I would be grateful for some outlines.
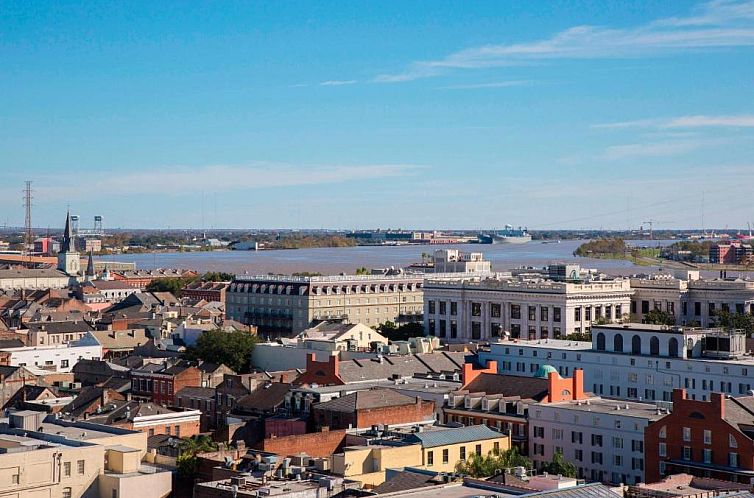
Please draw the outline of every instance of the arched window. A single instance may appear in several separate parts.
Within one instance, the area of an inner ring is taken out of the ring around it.
[[[623,352],[623,338],[622,334],[619,333],[614,336],[614,352]]]
[[[659,348],[660,350],[659,344],[659,340],[656,336],[652,336],[650,340],[650,355],[655,356],[659,356]]]
[[[604,351],[605,349],[605,337],[604,333],[601,332],[597,334],[596,341],[596,347],[598,351]]]
[[[641,340],[640,336],[636,335],[635,334],[632,338],[632,354],[639,355],[641,354]]]
[[[674,337],[671,337],[668,343],[668,355],[671,357],[678,357],[680,356],[679,351],[679,344],[678,340]]]

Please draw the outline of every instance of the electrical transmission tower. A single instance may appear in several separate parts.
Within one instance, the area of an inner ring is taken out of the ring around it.
[[[32,221],[31,217],[32,209],[32,181],[25,181],[25,188],[23,192],[24,196],[25,218],[25,227],[24,254],[28,254],[31,252],[30,248],[33,248],[34,241],[33,236]]]

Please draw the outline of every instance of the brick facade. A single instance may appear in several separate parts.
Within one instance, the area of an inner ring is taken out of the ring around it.
[[[325,430],[321,432],[275,438],[265,439],[256,445],[259,450],[273,453],[284,456],[304,453],[312,457],[327,457],[339,451],[345,442],[346,434],[345,430]]]
[[[726,399],[722,393],[712,393],[709,402],[689,399],[684,389],[676,389],[673,393],[673,412],[650,424],[645,430],[645,457],[646,465],[645,476],[648,483],[659,481],[667,474],[686,473],[701,477],[709,477],[737,482],[749,483],[751,474],[754,469],[754,441],[740,430],[738,424],[727,419],[726,410],[747,413],[751,407],[745,407],[734,398]],[[735,463],[731,459],[731,454],[736,454]],[[734,418],[731,412],[730,419]]]
[[[321,386],[334,385],[343,385],[346,383],[340,378],[339,371],[339,363],[340,361],[338,356],[330,356],[327,362],[323,362],[317,361],[314,353],[307,354],[307,363],[306,370],[295,382],[296,385],[309,385],[316,384]]]
[[[175,374],[158,372],[132,371],[132,392],[135,397],[141,397],[146,398],[158,404],[163,404],[167,406],[174,406],[177,402],[175,398],[175,394],[185,387],[201,387],[202,373],[197,367],[190,366]]]

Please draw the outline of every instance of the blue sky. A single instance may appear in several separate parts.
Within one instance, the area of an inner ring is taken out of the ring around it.
[[[537,228],[633,228],[652,217],[658,226],[701,227],[702,211],[706,227],[742,227],[754,219],[751,184],[754,179],[754,1],[661,1],[443,2],[20,2],[0,1],[0,223],[23,224],[22,181],[34,180],[34,225],[58,227],[67,205],[87,223],[96,213],[104,216],[106,227],[310,227],[353,228],[386,227],[493,228],[509,223]]]

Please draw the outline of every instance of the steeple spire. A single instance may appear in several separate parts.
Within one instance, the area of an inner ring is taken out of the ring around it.
[[[75,252],[75,248],[73,247],[74,241],[73,236],[73,232],[71,220],[70,212],[68,209],[66,217],[66,220],[63,237],[63,242],[61,246],[61,252]]]
[[[89,251],[87,267],[86,272],[85,274],[88,279],[94,279],[95,275],[95,271],[93,258],[92,251]]]

